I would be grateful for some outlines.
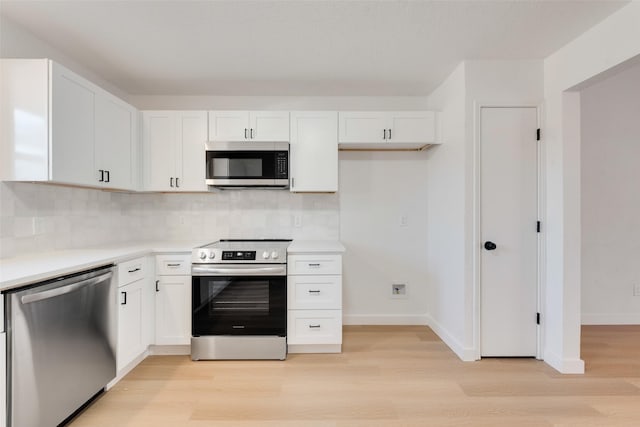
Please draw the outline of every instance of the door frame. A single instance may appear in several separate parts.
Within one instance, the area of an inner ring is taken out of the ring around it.
[[[481,109],[486,108],[535,108],[537,117],[537,129],[542,129],[543,106],[539,104],[520,103],[507,103],[501,104],[473,102],[473,204],[472,250],[473,324],[473,351],[476,361],[481,359],[481,221]],[[541,321],[537,326],[536,359],[542,360],[544,341],[544,329],[542,325],[544,320],[545,276],[545,213],[546,209],[545,200],[545,148],[543,143],[544,137],[541,131],[541,136],[537,144],[537,210],[538,218],[541,223],[541,230],[537,237],[537,251],[538,255],[537,276],[537,312],[540,313]]]

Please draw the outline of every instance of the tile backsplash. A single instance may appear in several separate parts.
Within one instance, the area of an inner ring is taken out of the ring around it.
[[[211,241],[221,238],[272,238],[337,239],[339,235],[339,197],[335,194],[297,194],[281,190],[251,190],[188,194],[124,193],[32,183],[0,182],[0,259],[36,251],[75,248],[141,240],[184,240]]]

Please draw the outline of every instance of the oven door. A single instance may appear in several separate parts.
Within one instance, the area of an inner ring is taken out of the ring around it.
[[[286,336],[286,276],[247,275],[201,276],[194,274],[192,280],[192,333],[193,337],[213,335],[265,335]]]
[[[215,142],[206,144],[206,185],[222,188],[231,187],[278,187],[285,188],[289,186],[288,173],[288,143],[271,143]]]

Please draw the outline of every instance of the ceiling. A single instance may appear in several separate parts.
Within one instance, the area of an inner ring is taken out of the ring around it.
[[[129,94],[142,95],[427,95],[464,59],[543,59],[624,5],[628,1],[481,1],[382,1],[263,0],[177,1],[94,1],[84,0],[26,1],[0,0],[0,13]]]

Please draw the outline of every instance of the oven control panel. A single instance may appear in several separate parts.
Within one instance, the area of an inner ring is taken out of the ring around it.
[[[256,251],[222,251],[222,260],[251,261],[256,260]]]

